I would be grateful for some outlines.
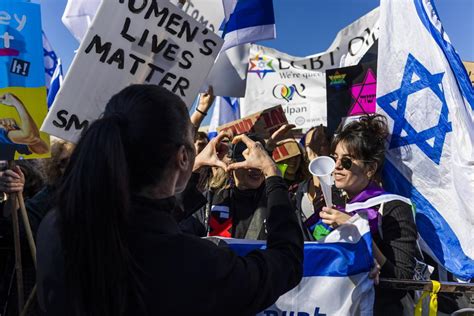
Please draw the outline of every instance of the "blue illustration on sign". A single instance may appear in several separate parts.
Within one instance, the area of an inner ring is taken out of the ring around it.
[[[21,1],[0,1],[0,88],[11,87],[40,87],[45,85],[42,42],[41,31],[41,20],[40,5]]]
[[[389,147],[391,149],[413,144],[419,147],[422,152],[434,162],[439,165],[446,134],[452,131],[452,124],[448,120],[448,107],[442,86],[442,80],[445,73],[431,74],[413,55],[409,54],[406,63],[403,77],[400,88],[385,95],[377,98],[377,103],[394,121],[394,126]],[[407,106],[407,101],[409,96],[424,89],[430,89],[438,97],[441,102],[441,107],[439,119],[437,125],[421,131],[416,131],[406,118],[405,113]],[[419,80],[412,82],[413,74],[418,76]],[[390,104],[399,101],[395,108]],[[428,144],[430,139],[434,139],[433,145]],[[404,130],[407,136],[400,136]]]

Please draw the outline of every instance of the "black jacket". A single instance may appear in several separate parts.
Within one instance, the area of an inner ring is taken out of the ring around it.
[[[411,207],[407,204],[401,201],[391,201],[384,205],[381,229],[382,234],[378,234],[373,237],[374,241],[387,260],[382,267],[380,277],[382,278],[413,279],[415,264],[415,258],[417,254],[417,248],[416,244],[417,236],[417,231]],[[383,289],[376,286],[375,297],[374,315],[401,315],[403,310],[400,300],[408,293],[406,291]]]
[[[227,248],[218,247],[211,242],[181,233],[177,223],[170,212],[175,206],[176,200],[172,198],[161,200],[151,200],[139,197],[133,199],[132,217],[129,228],[130,234],[129,247],[135,261],[141,269],[140,279],[145,289],[144,301],[149,315],[253,315],[274,303],[278,297],[298,284],[302,276],[303,240],[282,179],[277,176],[266,179],[266,190],[270,215],[268,221],[268,250],[256,250],[241,258]],[[48,214],[41,225],[38,235],[38,293],[40,302],[50,316],[59,315],[68,315],[68,303],[64,295],[66,287],[64,283],[64,265],[57,223],[56,212]],[[137,315],[136,311],[130,311],[128,315]]]

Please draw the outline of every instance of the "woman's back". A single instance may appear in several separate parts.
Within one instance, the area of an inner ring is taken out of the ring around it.
[[[136,265],[136,274],[142,288],[143,302],[149,315],[252,315],[270,305],[282,294],[296,285],[301,277],[301,236],[298,232],[299,228],[284,191],[285,187],[281,178],[271,177],[266,181],[269,187],[271,215],[269,221],[270,227],[276,227],[270,233],[269,247],[273,247],[272,251],[256,251],[245,257],[239,257],[226,247],[218,247],[212,242],[181,233],[177,224],[170,212],[174,208],[175,198],[155,200],[138,197],[132,198],[132,210],[129,228],[129,249]],[[56,214],[52,213],[41,225],[38,240],[38,265],[41,272],[38,279],[40,300],[48,315],[61,315],[68,314],[69,305],[64,295],[66,290],[63,278],[59,277],[63,260],[58,242],[59,238]],[[126,315],[142,315],[140,304],[130,295]]]

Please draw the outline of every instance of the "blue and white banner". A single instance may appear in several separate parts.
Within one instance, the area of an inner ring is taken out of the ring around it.
[[[448,270],[459,277],[469,279],[474,277],[474,178],[474,92],[462,63],[442,27],[433,3],[429,0],[401,0],[395,1],[381,0],[380,33],[378,59],[377,112],[387,116],[391,133],[385,169],[386,190],[409,197],[416,207],[416,224],[422,240],[422,248],[430,253]]]
[[[303,315],[307,316],[320,315],[373,315],[374,292],[373,281],[367,277],[373,264],[372,247],[372,241],[367,220],[356,215],[345,224],[340,226],[325,238],[317,242],[306,242],[304,250],[304,265],[303,278],[299,285],[279,298],[276,303],[258,314],[262,316]],[[265,244],[260,241],[256,241],[232,239],[224,239],[239,255],[244,255],[252,250],[265,248]]]
[[[236,120],[240,119],[240,107],[238,98],[228,97],[216,97],[213,112],[210,123],[208,134],[209,138],[214,138],[217,134],[217,127]]]
[[[234,46],[258,41],[272,39],[276,37],[274,10],[273,9],[273,0],[223,0],[225,16],[223,35],[225,42],[222,48],[222,51]]]
[[[57,64],[50,81],[49,88],[47,96],[48,109],[51,107],[58,92],[63,82],[63,74],[62,65],[60,59],[57,59]]]
[[[49,93],[50,84],[56,70],[58,66],[58,58],[56,54],[44,32],[42,32],[43,53],[43,57],[45,70],[45,85],[47,89],[47,93]]]

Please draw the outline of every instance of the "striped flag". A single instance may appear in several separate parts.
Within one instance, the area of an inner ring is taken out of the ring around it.
[[[373,315],[374,293],[373,281],[367,276],[373,265],[372,242],[368,221],[360,215],[353,216],[346,224],[340,226],[325,238],[317,242],[305,242],[304,253],[304,263],[303,278],[299,285],[279,298],[276,303],[258,314],[263,316],[294,315]],[[231,239],[224,239],[234,251],[240,255],[244,255],[255,249],[265,249],[265,243],[258,241]]]
[[[214,138],[217,134],[217,127],[233,121],[239,119],[240,119],[240,107],[238,98],[228,97],[216,97],[213,113],[210,122],[209,130],[208,135],[210,139]]]
[[[63,76],[62,65],[60,59],[58,59],[57,65],[52,77],[47,97],[48,109],[51,107],[54,101],[55,97],[59,90],[62,84],[63,80]]]
[[[223,26],[223,37],[225,42],[221,50],[223,51],[231,47],[243,44],[264,40],[272,39],[276,37],[275,20],[272,0],[223,0],[225,19]]]
[[[51,81],[58,64],[58,58],[56,54],[44,32],[42,32],[43,54],[44,63],[45,71],[45,80],[47,91],[49,91]]]
[[[474,278],[474,120],[474,92],[465,69],[442,26],[432,0],[382,0],[378,55],[377,112],[387,116],[391,133],[384,173],[385,186],[387,190],[410,198],[416,208],[416,222],[418,231],[422,239],[421,246],[449,271],[460,278],[467,279]]]

